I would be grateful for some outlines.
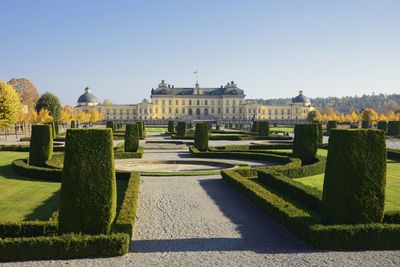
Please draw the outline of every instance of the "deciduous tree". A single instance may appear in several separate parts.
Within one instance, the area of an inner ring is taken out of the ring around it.
[[[22,78],[14,78],[9,81],[8,80],[8,84],[12,85],[16,91],[21,97],[21,101],[23,105],[27,105],[29,109],[30,108],[34,107],[36,103],[39,98],[39,95],[37,90],[35,86],[28,79]]]
[[[59,100],[58,97],[51,93],[47,92],[40,96],[40,97],[36,104],[35,108],[38,113],[39,111],[43,109],[47,109],[49,113],[55,120],[59,120],[61,109],[61,105]]]
[[[0,81],[0,129],[6,129],[8,128],[17,121],[19,113],[21,112],[21,103],[19,94],[15,90],[12,86],[8,84],[3,81]]]

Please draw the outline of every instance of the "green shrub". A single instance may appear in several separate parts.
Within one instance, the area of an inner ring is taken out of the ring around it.
[[[287,177],[281,173],[274,171],[265,170],[257,172],[259,180],[268,187],[277,191],[281,194],[305,206],[316,213],[320,213],[321,204],[322,192],[317,189],[303,184],[299,182],[293,180]]]
[[[191,122],[187,124],[187,128],[190,129],[194,128],[193,127],[193,124]]]
[[[347,130],[336,129],[331,131],[328,148],[328,154],[323,189],[323,198],[321,212],[321,219],[324,224],[352,224],[381,222],[383,218],[386,177],[386,154],[385,135],[382,131],[369,129]]]
[[[254,120],[252,124],[251,131],[253,133],[257,133],[259,132],[258,128],[259,130],[259,125],[258,121]]]
[[[328,121],[327,124],[327,131],[328,135],[330,134],[330,130],[334,128],[337,128],[337,121]]]
[[[269,121],[259,121],[258,124],[258,134],[261,136],[269,136],[270,132],[270,128]]]
[[[70,126],[71,129],[76,128],[76,122],[73,120],[72,119]]]
[[[208,123],[196,123],[195,133],[194,140],[194,147],[198,149],[200,151],[207,151],[208,147],[209,134],[208,129]]]
[[[385,212],[383,220],[383,223],[396,224],[400,224],[400,211],[398,210],[394,210],[396,211],[389,211]]]
[[[54,137],[58,134],[59,134],[59,121],[54,121],[55,133],[56,135]]]
[[[106,124],[106,128],[110,128],[113,132],[116,130],[116,127],[113,121],[107,121]]]
[[[145,126],[143,121],[139,121],[137,122],[139,134],[140,140],[144,140],[146,135],[145,130]]]
[[[186,122],[180,121],[182,122],[178,122],[176,129],[177,136],[185,136],[186,134]]]
[[[36,260],[59,259],[69,259],[87,257],[102,257],[121,256],[129,251],[129,247],[130,239],[128,234],[118,233],[119,234],[103,235],[91,235],[69,234],[57,236],[26,237],[22,238],[14,238],[0,239],[0,261],[17,261]]]
[[[124,196],[119,213],[118,214],[113,225],[112,230],[114,232],[122,232],[127,234],[132,235],[137,216],[136,212],[138,203],[138,199],[140,180],[140,173],[136,172],[134,173],[130,173],[129,181]]]
[[[45,162],[51,158],[53,151],[53,135],[52,130],[50,125],[33,125],[32,128],[31,140],[30,142],[29,163],[30,165],[42,167],[45,166]]]
[[[175,124],[174,126],[174,121],[168,121],[168,131],[169,133],[173,133],[174,132]]]
[[[322,124],[320,123],[316,123],[318,131],[318,144],[322,144],[323,142],[323,131]]]
[[[389,121],[388,124],[388,128],[387,132],[388,136],[400,136],[400,121]]]
[[[378,121],[377,125],[377,129],[381,130],[385,132],[387,132],[387,127],[388,129],[387,123],[388,125],[387,121],[383,120],[379,121]]]
[[[59,229],[61,233],[78,232],[93,234],[109,233],[111,224],[114,219],[116,211],[116,182],[114,166],[114,162],[112,130],[108,129],[71,129],[67,131],[63,173],[60,199],[59,218]]]
[[[372,128],[371,127],[370,122],[365,120],[364,119],[361,123],[361,128],[366,129]]]
[[[34,166],[27,164],[27,161],[23,159],[19,159],[12,162],[12,166],[14,171],[19,174],[23,176],[35,179],[50,181],[55,182],[60,182],[61,180],[62,174],[62,170],[58,169],[43,167]]]
[[[125,142],[124,144],[125,152],[137,152],[137,151],[139,147],[139,136],[138,125],[136,124],[128,124],[126,125],[125,136]]]
[[[27,237],[48,236],[57,234],[57,224],[53,222],[45,221],[19,221],[17,222],[6,222],[0,224],[0,238],[8,238]]]
[[[301,159],[303,164],[303,165],[311,163],[315,160],[318,147],[318,128],[316,124],[296,124],[294,131],[293,152],[293,156]]]
[[[280,171],[286,176],[292,178],[298,178],[311,176],[324,173],[325,172],[326,160],[325,158],[316,158],[314,163],[309,164],[298,167],[290,168],[286,168]]]

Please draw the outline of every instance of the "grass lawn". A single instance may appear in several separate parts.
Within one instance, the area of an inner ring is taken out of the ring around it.
[[[281,131],[290,133],[294,132],[294,128],[288,127],[270,127],[270,131]]]
[[[44,182],[26,178],[15,173],[10,165],[13,160],[28,157],[28,152],[0,152],[0,222],[27,220],[47,220],[58,207],[59,198],[61,183]],[[127,181],[117,181],[118,199],[118,206],[120,205],[124,190],[127,185]]]
[[[400,210],[400,162],[388,160],[387,163],[387,183],[386,190],[385,209],[386,211],[393,210]],[[322,191],[323,186],[324,174],[317,175],[308,177],[293,179],[307,185],[314,187]]]
[[[154,127],[146,126],[145,129],[146,127],[146,132],[166,132],[168,128],[166,127],[160,126]]]

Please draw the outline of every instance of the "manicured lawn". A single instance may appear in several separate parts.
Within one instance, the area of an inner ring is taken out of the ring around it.
[[[146,126],[146,132],[166,132],[168,128],[166,127],[152,127]]]
[[[288,127],[270,127],[270,131],[281,131],[290,133],[294,132],[294,128]]]
[[[387,180],[386,193],[385,206],[385,210],[400,210],[400,162],[396,162],[394,161],[388,160],[387,165]],[[323,186],[324,174],[307,177],[295,179],[295,180],[316,188],[322,190]]]
[[[28,153],[24,152],[0,152],[0,222],[23,220],[48,220],[52,213],[57,210],[61,185],[60,183],[44,182],[26,178],[15,173],[10,165],[13,160],[28,157]],[[125,189],[127,185],[127,181],[117,181],[118,199],[118,206],[120,206]]]

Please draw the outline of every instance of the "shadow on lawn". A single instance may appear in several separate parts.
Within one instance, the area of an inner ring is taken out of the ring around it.
[[[57,210],[59,205],[60,190],[58,190],[55,192],[47,199],[37,207],[29,214],[25,216],[24,220],[26,221],[39,220],[49,220],[49,219],[53,212]]]
[[[299,252],[306,253],[315,251],[294,236],[278,223],[273,220],[242,195],[228,186],[220,179],[200,179],[199,182],[203,189],[218,207],[225,217],[231,221],[236,226],[236,230],[241,237],[219,237],[176,239],[152,240],[135,240],[132,242],[131,251],[144,253],[157,252],[183,252],[206,251],[252,251],[258,253],[294,253]]]

